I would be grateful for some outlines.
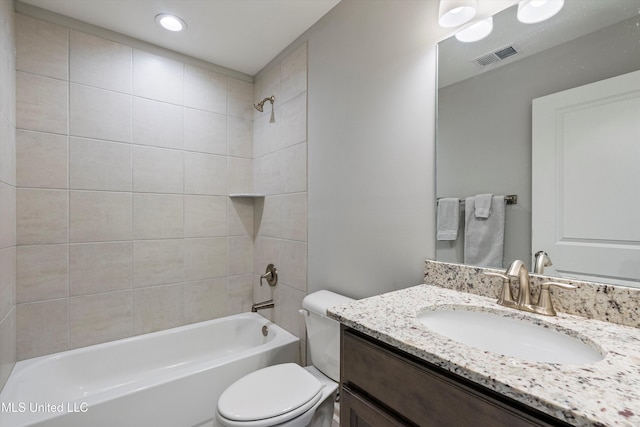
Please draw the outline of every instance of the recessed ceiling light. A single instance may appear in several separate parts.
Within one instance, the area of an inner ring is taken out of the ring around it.
[[[157,23],[164,28],[170,31],[177,32],[186,30],[187,25],[186,25],[185,21],[178,17],[170,14],[158,14],[155,18],[156,23]]]

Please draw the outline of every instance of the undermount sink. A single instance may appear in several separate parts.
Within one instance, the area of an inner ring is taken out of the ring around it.
[[[590,345],[574,337],[558,331],[545,326],[523,320],[506,317],[499,312],[477,311],[462,307],[446,308],[425,311],[416,319],[432,331],[463,344],[494,353],[530,361],[563,364],[585,364],[594,363],[604,358],[603,354]]]

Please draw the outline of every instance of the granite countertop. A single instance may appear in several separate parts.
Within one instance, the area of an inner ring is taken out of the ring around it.
[[[503,307],[495,303],[494,299],[430,285],[420,285],[330,308],[327,315],[343,324],[401,350],[564,421],[577,426],[640,426],[640,329],[561,313],[556,317],[537,315]],[[429,330],[417,320],[417,316],[435,306],[472,306],[476,310],[498,311],[509,317],[532,320],[535,324],[543,322],[550,328],[572,332],[574,336],[592,344],[605,356],[603,360],[591,364],[577,365],[534,362],[488,352],[459,343]]]

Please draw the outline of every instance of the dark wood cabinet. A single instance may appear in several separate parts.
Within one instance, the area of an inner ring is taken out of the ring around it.
[[[343,326],[341,336],[341,404],[340,411],[341,427],[431,426],[438,427],[499,427],[570,426],[563,422],[456,375]]]
[[[390,413],[379,407],[365,397],[360,395],[356,392],[351,391],[348,387],[343,387],[341,395],[341,425],[348,425],[354,427],[393,427],[404,426],[407,424],[402,420],[398,419]],[[342,421],[346,418],[348,422]]]

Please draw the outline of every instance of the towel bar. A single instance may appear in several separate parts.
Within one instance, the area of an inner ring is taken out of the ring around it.
[[[512,205],[517,204],[517,195],[506,195],[504,197],[505,199],[505,203],[508,205]],[[461,197],[460,202],[464,202],[465,200],[466,199],[462,198]],[[442,198],[438,198],[437,201],[438,201]]]

